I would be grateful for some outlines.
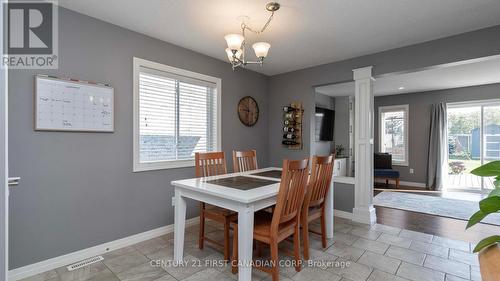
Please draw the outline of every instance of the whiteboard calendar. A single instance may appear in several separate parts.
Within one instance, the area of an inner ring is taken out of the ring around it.
[[[37,75],[35,80],[35,130],[64,131],[81,131],[110,132],[114,132],[114,89],[108,85],[74,80],[61,79],[54,77]]]

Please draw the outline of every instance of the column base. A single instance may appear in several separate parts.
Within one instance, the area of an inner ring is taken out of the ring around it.
[[[365,207],[357,207],[353,209],[353,214],[352,221],[354,221],[360,223],[372,225],[376,223],[376,211],[372,204],[371,206]]]

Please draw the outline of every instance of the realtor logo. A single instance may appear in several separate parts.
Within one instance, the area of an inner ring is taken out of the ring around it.
[[[10,1],[4,4],[4,21],[5,31],[7,35],[6,45],[4,49],[7,52],[3,55],[2,62],[2,67],[17,69],[53,69],[58,67],[57,44],[58,27],[57,16],[57,4],[53,1]]]

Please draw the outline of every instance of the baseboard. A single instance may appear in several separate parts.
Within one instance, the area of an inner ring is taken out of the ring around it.
[[[341,218],[347,219],[351,220],[353,215],[352,213],[344,211],[334,209],[334,216]]]
[[[144,241],[174,232],[174,225],[172,224],[130,236],[109,242],[53,258],[25,266],[15,269],[9,270],[9,280],[13,281],[25,278],[47,271],[54,269],[88,258],[99,255]],[[191,219],[186,220],[186,227],[198,224],[199,222],[199,216]]]
[[[426,184],[425,183],[415,182],[404,181],[400,181],[400,185],[404,186],[417,187],[426,188]],[[383,179],[375,179],[375,182],[380,183],[385,183],[385,180]]]

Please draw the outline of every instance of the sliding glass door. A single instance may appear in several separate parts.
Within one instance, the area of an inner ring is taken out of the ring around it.
[[[500,104],[496,104],[483,106],[483,149],[483,163],[486,163],[492,161],[500,160]],[[483,187],[487,189],[493,189],[494,187],[493,183],[494,179],[493,177],[489,178],[484,178],[483,183]]]
[[[492,179],[479,177],[471,174],[472,170],[489,161],[500,160],[500,101],[496,100],[478,102],[460,103],[448,104],[447,116],[448,120],[448,167],[444,167],[448,170],[448,178],[446,182],[447,189],[475,190],[479,191],[493,188]]]

